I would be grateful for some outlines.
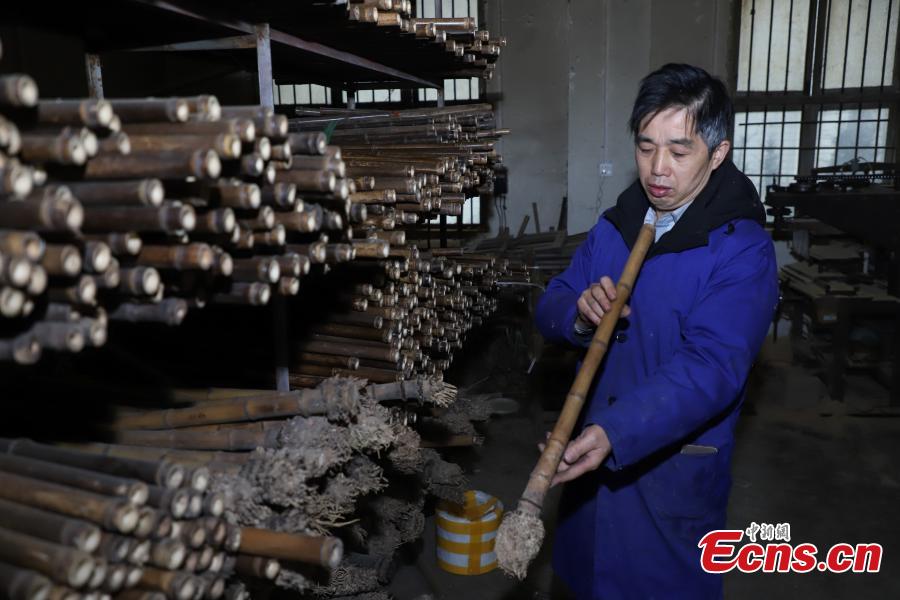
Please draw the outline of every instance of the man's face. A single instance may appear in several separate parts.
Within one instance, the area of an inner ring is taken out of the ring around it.
[[[635,150],[635,156],[641,184],[652,206],[658,211],[672,211],[692,201],[706,185],[713,170],[719,166],[727,154],[730,144],[725,140],[716,148],[711,157],[707,145],[693,129],[686,108],[670,108],[660,112],[651,118],[645,120],[638,135]]]

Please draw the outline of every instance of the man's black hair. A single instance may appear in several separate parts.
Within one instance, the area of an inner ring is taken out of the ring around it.
[[[733,126],[734,112],[732,101],[723,82],[702,69],[691,65],[668,63],[642,80],[629,122],[629,127],[636,141],[643,121],[669,108],[685,108],[694,130],[707,145],[710,155],[721,142],[727,138]]]

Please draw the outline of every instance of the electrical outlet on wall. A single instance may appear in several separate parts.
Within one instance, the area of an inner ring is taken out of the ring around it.
[[[611,177],[613,174],[613,163],[610,161],[604,161],[599,163],[599,173],[601,177]]]

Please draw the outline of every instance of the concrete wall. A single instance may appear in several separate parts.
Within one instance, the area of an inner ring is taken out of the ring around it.
[[[734,19],[738,18],[736,0],[487,0],[486,27],[507,37],[510,42],[488,91],[500,95],[498,117],[503,127],[514,130],[500,147],[511,174],[506,224],[515,232],[525,214],[531,214],[531,203],[539,203],[542,229],[556,224],[562,197],[569,196],[568,220],[571,233],[588,230],[598,217],[635,178],[633,146],[626,124],[640,79],[666,62],[687,62],[703,67],[727,81],[732,81]],[[600,162],[612,163],[612,176],[600,178]],[[490,224],[495,232],[499,221],[494,218]]]
[[[500,124],[513,130],[514,141],[503,143],[502,154],[511,171],[509,196],[508,226],[514,230],[518,228],[524,214],[532,214],[532,201],[538,204],[542,229],[556,223],[561,199],[566,193],[566,167],[568,151],[567,89],[569,76],[568,35],[571,28],[568,15],[568,3],[564,0],[500,0],[487,2],[486,20],[491,31],[506,34],[510,42],[501,58],[489,91],[502,90]],[[496,228],[498,221],[495,216],[491,225]]]

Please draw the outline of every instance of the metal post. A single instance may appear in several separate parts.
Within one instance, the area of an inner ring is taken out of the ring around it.
[[[331,106],[337,107],[341,107],[341,96],[342,88],[335,85],[330,87],[331,99]]]
[[[102,66],[99,54],[85,53],[85,61],[88,84],[89,97],[100,99],[104,99],[102,79]]]
[[[280,294],[275,293],[272,299],[275,354],[275,386],[278,391],[290,391],[289,378],[288,320],[287,311],[287,298]]]
[[[276,294],[272,301],[273,309],[273,329],[275,364],[275,386],[278,391],[289,391],[289,363],[287,299],[280,294]],[[274,108],[274,84],[271,49],[270,28],[269,23],[255,24],[259,95],[260,104],[269,108]]]
[[[442,249],[447,247],[447,215],[441,215],[439,220],[440,246]],[[435,18],[443,18],[443,5],[442,0],[434,0],[434,6]],[[445,107],[444,88],[442,85],[437,91],[437,107]]]
[[[448,245],[447,240],[447,215],[441,215],[440,218],[439,230],[440,236],[440,247],[445,249]],[[445,107],[444,89],[443,86],[437,89],[437,107]],[[436,8],[435,6],[436,14],[440,19],[441,4],[441,0],[435,0]]]
[[[893,334],[891,343],[892,357],[892,375],[890,387],[890,405],[896,407],[900,406],[900,312],[894,317],[894,323]]]
[[[261,105],[271,108],[274,108],[274,94],[273,89],[274,83],[272,65],[270,31],[270,27],[268,23],[263,23],[255,25],[256,31],[256,42],[259,90],[259,100]]]

